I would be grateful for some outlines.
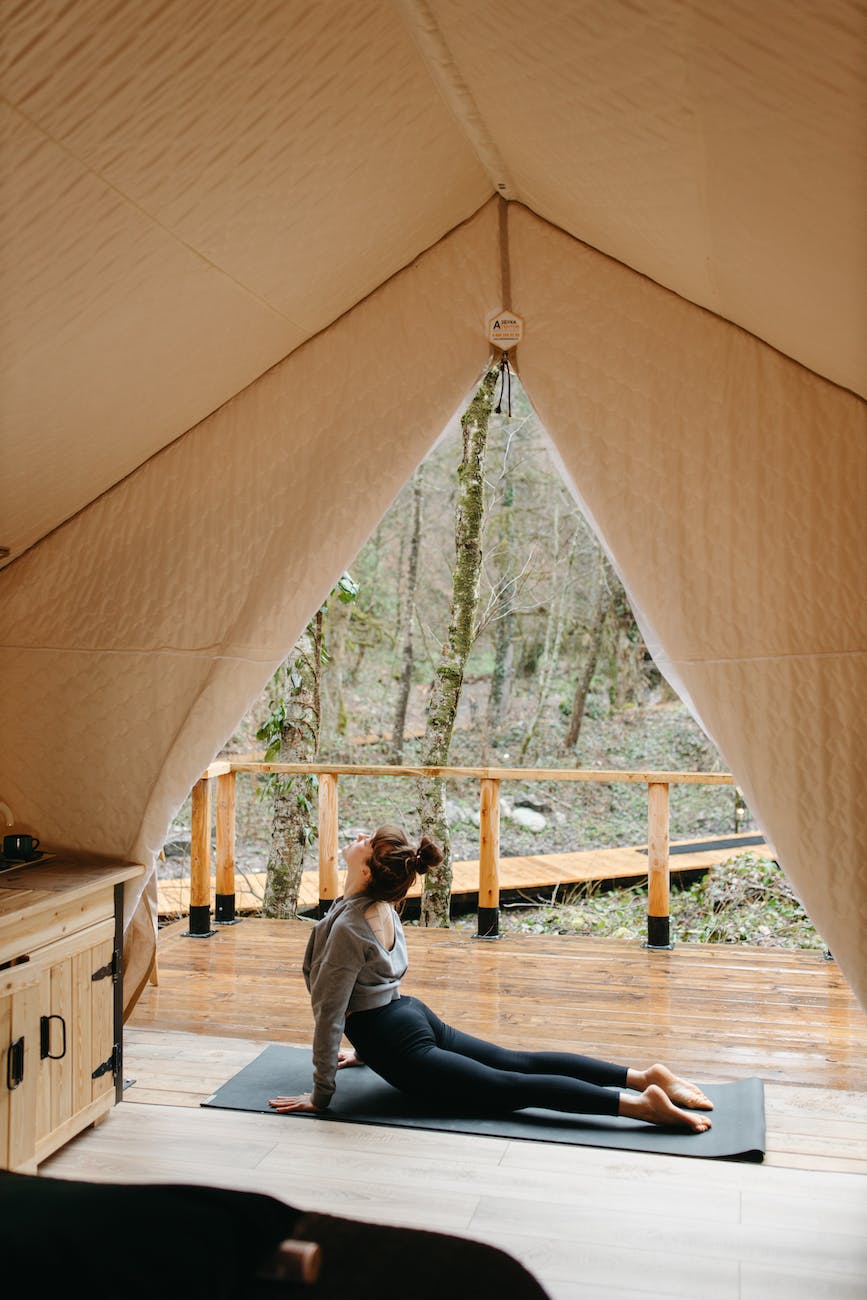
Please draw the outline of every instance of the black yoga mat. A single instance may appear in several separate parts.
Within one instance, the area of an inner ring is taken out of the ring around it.
[[[207,1107],[268,1113],[285,1120],[305,1119],[320,1123],[342,1122],[427,1129],[495,1137],[595,1146],[708,1158],[762,1161],[765,1148],[764,1086],[758,1077],[730,1083],[700,1085],[714,1104],[711,1129],[699,1134],[618,1117],[568,1116],[551,1110],[535,1109],[491,1117],[433,1109],[398,1092],[366,1067],[349,1067],[338,1072],[336,1093],[328,1110],[318,1114],[299,1112],[280,1116],[268,1106],[269,1099],[281,1095],[297,1095],[310,1089],[312,1077],[311,1050],[272,1044],[201,1105]]]

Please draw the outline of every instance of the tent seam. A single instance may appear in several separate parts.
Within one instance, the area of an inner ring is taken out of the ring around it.
[[[196,422],[181,431],[88,502],[34,541],[5,565],[0,566],[0,575],[100,501],[113,492],[194,432],[267,376],[314,342],[400,276],[411,271],[423,257],[479,217],[485,208],[497,201],[497,194],[491,194],[481,205],[422,250],[414,255],[410,260],[316,331],[269,365],[241,388],[200,417]]]
[[[303,334],[305,326],[282,311],[222,267],[164,223],[111,181],[100,171],[89,164],[65,143],[59,139],[15,104],[3,98],[3,100],[17,116],[26,122],[46,140],[63,152],[89,175],[95,178],[124,203],[137,212],[154,228],[166,235],[179,247],[184,248],[205,266],[211,269],[281,320]]]
[[[509,200],[515,199],[515,190],[502,154],[441,30],[427,0],[396,0],[396,8],[402,13],[403,19],[433,85],[498,194]]]

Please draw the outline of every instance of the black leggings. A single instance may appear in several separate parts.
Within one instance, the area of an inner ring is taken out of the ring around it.
[[[383,1007],[351,1014],[346,1021],[346,1035],[361,1060],[394,1087],[406,1093],[448,1106],[458,1106],[486,1114],[538,1107],[573,1113],[618,1115],[619,1093],[609,1089],[626,1087],[627,1068],[571,1053],[513,1051],[472,1037],[443,1023],[427,1006],[416,998],[402,996]]]

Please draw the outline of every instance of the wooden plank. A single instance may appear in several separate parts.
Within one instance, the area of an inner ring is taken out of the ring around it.
[[[663,782],[651,782],[648,786],[648,916],[656,918],[666,918],[669,914],[669,785]]]
[[[28,910],[20,915],[18,926],[0,935],[0,961],[5,961],[23,954],[33,955],[55,942],[63,941],[67,935],[81,928],[97,924],[113,914],[113,891],[109,888],[84,897],[69,905],[55,895],[48,909]]]
[[[303,906],[316,906],[319,901],[334,900],[340,893],[339,866],[338,779],[336,775],[324,773],[320,776],[318,793],[319,813],[319,869],[315,901],[309,902],[309,885]]]
[[[479,907],[484,908],[498,908],[500,900],[499,867],[500,820],[499,804],[500,786],[497,780],[483,779],[480,784],[480,857],[478,867],[478,877]]]
[[[0,973],[0,1169],[15,1168],[23,1172],[33,1172],[34,1152],[34,1125],[37,1097],[38,1043],[38,977],[26,963]],[[23,1037],[23,1073],[20,1081],[8,1086],[11,1074],[9,1057],[13,1047]]]
[[[49,1052],[47,1067],[50,1084],[49,1128],[53,1130],[65,1123],[73,1113],[73,1058],[76,1027],[73,1022],[74,1008],[72,988],[72,970],[74,957],[64,957],[53,961],[50,970],[50,1014],[58,1019],[50,1021]],[[66,1048],[63,1052],[64,1025]]]
[[[194,907],[209,906],[209,883],[211,879],[211,786],[209,780],[200,780],[193,789],[191,803],[190,897],[190,905]]]
[[[232,770],[240,772],[297,774],[321,774],[381,777],[391,776],[420,777],[440,777],[446,779],[488,779],[524,782],[581,782],[643,784],[651,782],[692,785],[734,785],[734,778],[728,773],[687,772],[609,769],[543,769],[392,765],[336,765],[247,761],[231,761]]]
[[[69,1027],[69,1048],[72,1058],[72,1087],[71,1113],[76,1114],[90,1104],[92,1097],[92,1071],[95,1065],[93,1039],[92,994],[94,987],[92,975],[96,967],[89,947],[71,957],[72,982],[72,1018]],[[110,953],[113,947],[113,933],[107,937]]]
[[[88,1125],[96,1122],[111,1111],[114,1106],[113,1092],[107,1092],[92,1102],[81,1112],[53,1131],[44,1135],[37,1141],[36,1152],[37,1161],[41,1164],[45,1159],[67,1143]]]
[[[35,902],[53,898],[51,891],[18,887],[0,889],[0,918],[9,913],[18,913],[21,909]]]
[[[403,987],[428,1001],[445,1018],[454,1015],[467,1030],[512,1046],[582,1050],[611,1059],[644,1064],[664,1053],[672,1062],[711,1081],[756,1075],[803,1087],[827,1087],[857,1092],[867,1080],[867,1019],[835,965],[818,954],[732,946],[684,945],[668,953],[650,953],[639,945],[567,936],[507,935],[494,944],[480,944],[469,934],[406,926],[411,965]],[[195,1032],[204,1027],[215,1034],[249,1038],[252,1025],[267,1041],[310,1042],[312,1015],[299,970],[311,923],[249,919],[204,946],[183,938],[183,921],[163,929],[159,938],[161,985],[145,992],[132,1015],[131,1025]]]
[[[235,837],[236,831],[235,808],[235,793],[236,777],[234,772],[228,771],[217,776],[216,819],[216,869],[215,892],[226,897],[235,893]]]
[[[137,864],[94,866],[64,861],[20,869],[0,877],[0,962],[4,962],[43,946],[82,926],[95,923],[114,914],[113,886],[143,874],[144,868]],[[28,887],[24,892],[10,881],[9,875],[28,879]]]
[[[90,1058],[83,1063],[84,1069],[90,1071],[91,1096],[94,1102],[103,1099],[111,1101],[114,1095],[115,1084],[111,1070],[96,1079],[92,1077],[93,1070],[107,1059],[111,1052],[115,1041],[114,1024],[114,993],[111,979],[105,978],[91,983],[91,1011],[92,1029]],[[92,948],[90,955],[91,972],[101,969],[112,961],[113,939],[106,939]]]
[[[111,858],[101,862],[95,854],[79,860],[73,854],[58,856],[55,860],[18,867],[0,874],[0,899],[21,890],[63,894],[69,902],[90,891],[94,885],[112,886],[143,874],[143,866],[131,863],[119,863]]]

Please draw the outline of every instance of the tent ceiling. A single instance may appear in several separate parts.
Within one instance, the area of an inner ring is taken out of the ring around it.
[[[28,1],[6,9],[2,75],[7,214],[3,245],[2,368],[3,451],[0,543],[20,553],[229,399],[476,211],[497,187],[570,234],[747,330],[836,384],[864,392],[867,325],[864,293],[867,105],[862,12],[846,0],[720,4],[717,0],[546,0],[545,5],[508,0],[331,0],[323,5],[255,0]]]

